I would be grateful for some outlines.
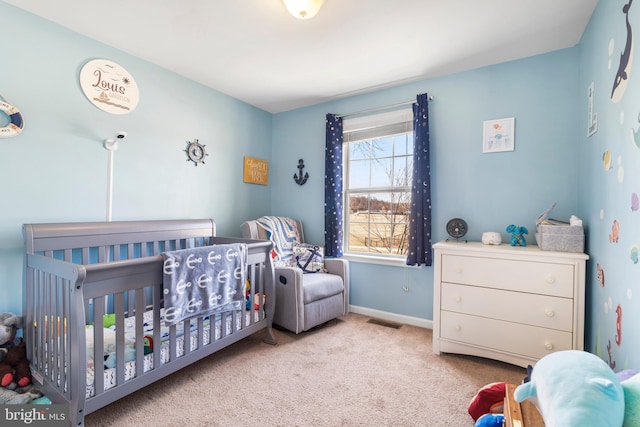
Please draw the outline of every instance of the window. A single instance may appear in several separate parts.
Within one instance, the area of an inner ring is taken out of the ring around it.
[[[370,116],[344,120],[343,172],[344,212],[344,248],[346,253],[397,256],[406,256],[409,222],[413,152],[413,116],[411,110],[402,110]]]

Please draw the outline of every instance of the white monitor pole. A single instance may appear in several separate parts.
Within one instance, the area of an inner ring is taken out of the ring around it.
[[[113,186],[113,161],[114,151],[118,149],[118,141],[127,137],[127,133],[123,131],[119,131],[116,135],[115,139],[106,139],[103,144],[105,149],[108,151],[107,183],[107,210],[106,221],[111,223],[112,217],[112,208]]]

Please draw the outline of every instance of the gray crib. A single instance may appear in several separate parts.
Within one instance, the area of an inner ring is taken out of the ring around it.
[[[274,274],[270,254],[273,243],[266,241],[216,237],[215,223],[209,219],[194,220],[171,220],[30,224],[23,225],[25,247],[23,297],[24,335],[35,384],[52,402],[70,404],[70,426],[83,426],[85,416],[115,401],[264,328],[266,343],[275,344],[276,340],[271,328],[274,309]],[[239,242],[248,244],[247,278],[250,294],[259,296],[242,310],[192,318],[173,326],[165,326],[162,322],[163,251]],[[106,368],[107,352],[115,363]]]

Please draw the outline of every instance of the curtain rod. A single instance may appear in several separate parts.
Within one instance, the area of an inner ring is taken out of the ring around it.
[[[334,117],[339,118],[357,115],[364,114],[384,110],[390,109],[398,107],[405,105],[415,104],[417,102],[414,100],[410,100],[395,104],[384,106],[374,108],[350,113],[339,114]],[[431,102],[434,98],[430,95],[427,99]]]

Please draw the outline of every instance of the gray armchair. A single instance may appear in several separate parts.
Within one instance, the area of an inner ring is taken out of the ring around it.
[[[327,273],[311,273],[303,274],[302,269],[295,267],[275,267],[276,297],[274,323],[297,334],[336,318],[345,315],[349,312],[349,264],[347,260],[334,258],[325,258],[324,263]],[[268,240],[266,231],[256,220],[244,222],[241,226],[242,237],[254,239]],[[296,220],[300,241],[304,244],[304,235],[301,221]]]

